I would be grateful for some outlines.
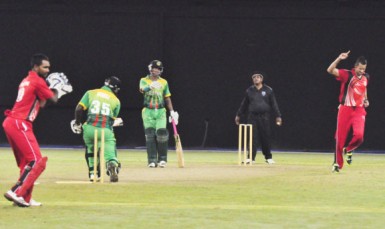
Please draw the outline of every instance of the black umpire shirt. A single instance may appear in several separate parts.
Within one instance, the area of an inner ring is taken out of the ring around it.
[[[260,115],[269,114],[273,109],[275,117],[281,117],[281,114],[273,92],[272,88],[264,84],[260,90],[259,90],[253,85],[249,87],[246,91],[245,96],[237,113],[238,116],[244,115],[247,111],[255,115]]]

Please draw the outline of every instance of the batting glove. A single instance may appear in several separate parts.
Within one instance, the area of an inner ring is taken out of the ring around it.
[[[179,116],[178,112],[174,111],[170,111],[169,122],[171,123],[173,119],[176,126],[178,123]]]
[[[70,124],[71,128],[73,132],[73,133],[77,134],[81,134],[82,132],[82,124],[76,124],[76,120],[72,120]]]
[[[123,126],[123,122],[122,118],[119,118],[119,117],[115,119],[113,125],[113,127],[116,127]]]

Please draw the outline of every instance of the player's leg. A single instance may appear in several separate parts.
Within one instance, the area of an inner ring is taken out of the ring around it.
[[[142,116],[143,122],[146,141],[147,154],[148,162],[148,167],[153,168],[157,167],[157,155],[156,134],[156,122],[154,116],[154,111],[150,109],[144,108],[142,111]]]
[[[146,142],[147,154],[148,162],[148,166],[152,168],[157,167],[157,153],[156,136],[155,132],[156,134],[155,128],[146,128],[145,131]]]
[[[48,159],[47,157],[43,157],[39,159],[39,160],[31,162],[25,170],[25,173],[20,177],[19,181],[21,185],[16,189],[15,193],[19,196],[25,197],[23,198],[29,203],[30,199],[31,201],[31,196],[34,183],[45,169],[46,167],[46,163]]]
[[[251,152],[251,158],[249,154],[248,157],[251,161],[252,159],[251,163],[254,162],[257,154],[257,150],[259,145],[260,139],[259,127],[255,116],[250,115],[248,118],[248,124],[252,124],[252,129],[253,127],[252,134],[252,140],[253,142]],[[249,144],[250,143],[246,144],[249,145]],[[250,148],[249,151],[250,153]],[[247,161],[246,163],[248,163]],[[248,133],[249,135],[249,132]]]
[[[119,161],[117,157],[116,143],[116,139],[113,132],[109,129],[105,129],[104,128],[105,132],[104,156],[106,164],[105,166],[106,170],[108,176],[110,176],[110,181],[113,182],[118,182],[118,174],[121,166]]]
[[[89,158],[94,156],[93,155],[92,153],[92,156],[89,152],[87,144],[85,144],[85,152],[84,154],[87,165],[87,172],[89,179],[91,179],[90,174],[91,176],[90,172],[91,172],[90,168],[91,164],[90,166],[90,162]]]
[[[20,192],[16,193],[20,188],[23,184],[23,182],[27,177],[31,171],[31,170],[35,163],[35,161],[31,161],[33,162],[28,163],[23,169],[22,173],[21,173],[19,178],[15,185],[8,191],[4,194],[4,196],[7,200],[12,201],[16,204],[21,207],[29,207],[29,203],[21,196]],[[32,189],[33,188],[29,189],[32,190]]]
[[[17,205],[25,207],[30,205],[28,203],[31,199],[33,187],[34,183],[45,169],[47,158],[42,159],[39,146],[32,129],[32,124],[21,120],[11,119],[8,127],[6,124],[6,132],[9,140],[11,140],[16,159],[21,170],[20,176],[16,184],[5,195],[8,200],[12,199]]]
[[[32,129],[32,124],[24,134],[24,137],[29,144],[21,144],[21,151],[23,156],[20,164],[25,168],[31,163],[33,162],[34,164],[31,169],[30,173],[29,173],[27,178],[23,181],[19,179],[23,183],[22,187],[20,191],[20,195],[29,203],[32,197],[32,192],[35,182],[43,171],[45,170],[46,165],[47,157],[43,160],[40,150],[40,147],[37,141]],[[25,173],[26,169],[22,172]]]
[[[95,128],[91,125],[83,125],[83,139],[86,147],[86,151],[85,155],[88,169],[88,174],[90,181],[94,181],[92,180],[97,179],[100,177],[100,172],[99,167],[97,161],[95,164],[94,159],[94,132]],[[97,171],[98,174],[94,174],[94,166],[98,166]]]
[[[167,129],[165,128],[161,128],[156,131],[156,137],[158,148],[158,158],[159,166],[164,168],[167,162],[168,148],[168,146],[169,134]]]
[[[340,106],[338,113],[337,120],[337,127],[335,136],[336,144],[335,157],[334,164],[338,164],[338,167],[333,166],[333,170],[338,170],[342,168],[344,164],[343,157],[343,149],[345,145],[348,134],[351,127],[351,118],[350,120],[351,112],[351,108],[349,107],[344,106]]]
[[[158,115],[156,121],[156,137],[158,153],[158,157],[157,162],[158,160],[159,167],[165,167],[167,162],[168,148],[169,135],[168,131],[166,127],[167,123],[166,109],[162,109],[158,110]]]
[[[8,141],[13,151],[16,162],[21,171],[22,169],[21,165],[20,167],[21,159],[21,152],[18,146],[17,141],[21,136],[22,138],[22,133],[18,130],[16,122],[17,122],[17,120],[10,118],[6,118],[3,123],[3,128]]]
[[[352,126],[353,134],[352,138],[349,143],[345,149],[347,157],[347,160],[348,164],[352,164],[352,152],[362,144],[364,140],[364,132],[365,122],[366,112],[364,108],[356,108],[352,117]]]
[[[270,119],[267,115],[265,116],[260,117],[260,128],[261,144],[262,152],[264,155],[265,159],[268,164],[273,164],[275,163],[273,159],[272,160],[271,147],[271,134]]]
[[[3,126],[5,134],[12,149],[16,160],[17,165],[20,169],[20,177],[22,177],[24,172],[26,163],[23,157],[22,152],[17,143],[17,139],[18,139],[23,136],[22,135],[16,124],[18,120],[16,120],[12,118],[6,118],[3,123]],[[23,197],[21,197],[17,196],[15,192],[18,187],[19,182],[17,182],[11,189],[4,194],[5,198],[10,201],[23,203],[21,206],[29,207],[28,202],[25,201]]]

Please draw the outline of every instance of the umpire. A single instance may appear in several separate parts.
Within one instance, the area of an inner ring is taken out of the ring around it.
[[[255,163],[255,159],[257,152],[257,146],[261,146],[263,155],[264,155],[266,163],[271,164],[275,163],[272,158],[270,141],[271,137],[270,117],[272,112],[274,113],[276,125],[281,126],[282,124],[281,114],[272,88],[264,84],[264,74],[258,71],[254,71],[251,76],[253,83],[246,91],[245,96],[237,112],[235,119],[235,124],[240,125],[240,116],[247,115],[247,123],[253,125],[253,135],[252,158],[252,163]],[[250,156],[245,163],[251,163]]]

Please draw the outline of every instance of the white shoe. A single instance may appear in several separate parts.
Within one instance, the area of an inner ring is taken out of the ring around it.
[[[159,163],[159,167],[162,168],[166,167],[167,162],[165,161],[160,161]]]
[[[31,199],[29,203],[29,204],[31,207],[42,206],[42,203],[40,202],[38,202],[33,199]]]
[[[94,174],[90,174],[90,178],[89,178],[91,183],[92,182],[94,181],[94,176],[95,178]],[[96,181],[99,182],[100,181],[100,177],[97,177]]]
[[[18,197],[12,190],[8,190],[10,191],[7,191],[4,195],[5,198],[10,201],[13,201],[17,206],[22,207],[28,207],[31,205],[25,201],[23,197]]]
[[[267,158],[266,163],[271,164],[275,164],[275,161],[272,159],[268,159]]]
[[[155,168],[156,166],[157,165],[153,162],[152,161],[149,165],[148,163],[148,167],[151,168]]]
[[[242,164],[248,164],[252,163],[255,164],[255,160],[248,159],[247,158],[245,162],[242,162]]]

